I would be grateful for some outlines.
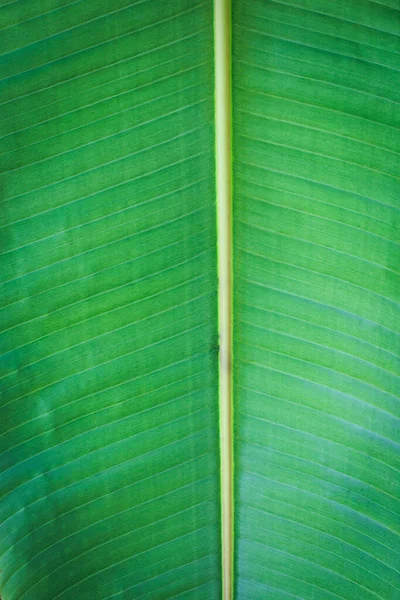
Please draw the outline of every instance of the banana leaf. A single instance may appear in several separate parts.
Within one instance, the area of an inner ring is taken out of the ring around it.
[[[234,354],[235,464],[235,586],[237,599],[394,600],[400,597],[400,378],[400,349],[399,162],[400,16],[398,1],[337,0],[233,1]]]
[[[2,600],[231,599],[231,583],[236,600],[398,600],[400,592],[400,340],[399,174],[400,0],[173,0],[1,0],[0,5],[0,385],[0,593]],[[217,223],[216,172],[220,167],[215,110],[215,6],[232,4],[232,162],[225,178],[233,177],[233,220]],[[234,466],[233,497],[221,476],[220,453],[229,439],[221,438],[220,399],[218,300],[221,284],[220,240],[233,227],[233,302],[231,324],[233,339],[233,448],[228,447]],[[232,531],[235,567],[225,576],[221,538]],[[233,524],[223,508],[227,493],[234,508]]]
[[[5,4],[0,8],[1,38],[1,291],[2,405],[1,412],[0,589],[3,600],[140,598],[217,598],[220,594],[220,519],[219,498],[215,185],[214,181],[213,4],[187,1],[112,0],[102,1],[29,0]]]

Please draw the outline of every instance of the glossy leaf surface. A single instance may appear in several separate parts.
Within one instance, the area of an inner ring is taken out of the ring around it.
[[[222,222],[216,232],[215,145],[213,3],[163,0],[18,0],[0,2],[0,344],[1,348],[0,473],[0,591],[2,600],[212,599],[221,597],[221,527],[218,408],[217,237],[229,239]],[[235,599],[240,600],[397,600],[400,593],[400,297],[399,172],[400,6],[398,0],[232,0],[233,139],[234,417]]]
[[[400,295],[399,224],[399,160],[400,16],[398,2],[308,0],[244,2],[233,0],[234,331],[236,567],[235,582],[237,599],[395,600],[400,594],[400,499],[399,308]]]
[[[0,587],[3,600],[42,600],[130,598],[218,598],[220,594],[220,524],[218,454],[215,190],[212,3],[129,0],[88,1],[23,0],[0,7],[1,137],[1,293],[2,403],[1,416]]]

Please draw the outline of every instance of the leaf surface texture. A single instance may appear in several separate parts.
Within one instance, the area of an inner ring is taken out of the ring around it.
[[[237,599],[306,600],[396,600],[400,587],[400,507],[399,300],[399,163],[400,5],[396,2],[308,0],[244,2],[233,0],[234,371],[235,447],[235,582]]]
[[[129,0],[88,1],[22,0],[0,6],[1,180],[1,322],[2,374],[0,544],[0,575],[3,600],[46,600],[130,598],[218,598],[220,594],[220,522],[218,465],[216,259],[214,156],[213,44],[212,5],[208,2]]]

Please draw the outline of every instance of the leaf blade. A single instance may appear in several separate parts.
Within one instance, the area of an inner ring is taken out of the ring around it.
[[[236,594],[238,598],[335,598],[396,598],[400,584],[397,568],[400,545],[398,518],[400,511],[398,478],[399,458],[399,343],[398,178],[399,166],[396,97],[398,82],[398,42],[392,34],[398,30],[398,14],[390,9],[363,1],[343,4],[299,2],[234,2],[233,32],[234,272],[235,436]]]
[[[114,597],[173,597],[218,597],[220,589],[220,532],[216,341],[216,273],[212,11],[211,4],[115,1],[91,7],[82,2],[42,2],[33,9],[23,2],[1,8],[9,26],[2,39],[1,80],[2,221],[2,271],[1,340],[4,357],[1,382],[3,394],[2,415],[1,587],[3,600],[18,598]]]

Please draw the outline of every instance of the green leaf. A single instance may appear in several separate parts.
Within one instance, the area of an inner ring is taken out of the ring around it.
[[[236,597],[241,599],[396,600],[400,587],[400,506],[399,303],[400,299],[399,224],[399,118],[400,58],[398,1],[339,0],[233,1],[234,309],[235,507]]]
[[[0,354],[0,592],[3,600],[231,599],[232,584],[236,600],[398,600],[400,587],[400,345],[399,176],[400,0],[97,0],[0,0]],[[233,336],[233,382],[230,367]]]
[[[96,2],[52,0],[3,3],[0,9],[1,177],[1,297],[2,401],[1,416],[0,587],[3,600],[141,598],[218,598],[220,594],[220,512],[218,463],[216,238],[213,71],[213,18],[211,2],[106,0]]]

